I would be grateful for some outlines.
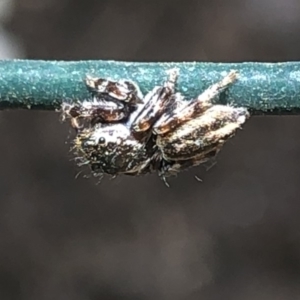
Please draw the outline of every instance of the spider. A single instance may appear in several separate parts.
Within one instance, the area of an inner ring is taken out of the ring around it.
[[[167,72],[168,77],[162,85],[156,87],[143,97],[139,88],[134,82],[123,80],[115,81],[109,79],[86,77],[85,84],[92,94],[92,98],[79,103],[62,103],[62,113],[64,119],[70,119],[72,126],[76,132],[73,147],[80,165],[88,165],[93,175],[102,177],[105,173],[114,176],[121,174],[132,175],[138,175],[155,172],[164,179],[192,166],[196,166],[211,159],[219,152],[223,145],[248,118],[249,114],[246,108],[237,108],[227,105],[213,105],[213,99],[237,80],[237,71],[231,71],[218,82],[212,85],[196,98],[189,101],[184,100],[183,96],[176,91],[176,83],[179,73],[179,69],[172,69]]]

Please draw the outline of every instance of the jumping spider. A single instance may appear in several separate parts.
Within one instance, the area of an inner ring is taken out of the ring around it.
[[[99,78],[87,77],[85,81],[87,87],[93,95],[92,99],[79,103],[63,103],[62,107],[63,117],[71,120],[72,127],[76,130],[76,137],[74,141],[74,149],[80,165],[88,165],[94,176],[102,176],[108,174],[115,176],[119,174],[136,175],[150,173],[156,171],[164,180],[166,176],[174,175],[180,171],[207,161],[216,155],[229,137],[233,136],[235,132],[245,122],[249,115],[245,108],[237,108],[227,105],[213,105],[212,100],[237,80],[237,72],[232,71],[217,83],[213,84],[196,98],[190,101],[184,100],[181,94],[174,91],[179,72],[177,68],[168,71],[168,79],[160,86],[156,87],[143,97],[137,85],[133,82],[124,80],[116,81]]]

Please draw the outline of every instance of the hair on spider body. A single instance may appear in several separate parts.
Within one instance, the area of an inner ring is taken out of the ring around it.
[[[87,77],[85,82],[92,95],[91,100],[86,100],[80,103],[63,103],[62,108],[63,119],[70,119],[72,127],[76,130],[76,135],[73,148],[78,159],[80,165],[88,165],[94,176],[101,177],[105,174],[114,176],[122,174],[135,176],[155,172],[163,178],[174,175],[181,171],[208,161],[218,153],[227,139],[233,136],[237,129],[241,128],[249,116],[247,109],[224,105],[214,105],[212,100],[237,80],[237,72],[231,71],[227,75],[204,91],[196,98],[189,101],[184,100],[183,96],[176,91],[176,83],[179,73],[178,69],[168,70],[168,79],[160,86],[154,87],[152,91],[143,96],[137,84],[126,80],[115,81],[107,79]]]

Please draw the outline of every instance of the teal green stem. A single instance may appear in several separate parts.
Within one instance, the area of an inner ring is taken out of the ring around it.
[[[252,62],[240,63],[211,63],[195,62],[161,63],[157,62],[151,63],[107,61],[78,61],[74,62],[60,61],[14,60],[0,61],[0,109],[17,108],[28,108],[46,110],[58,109],[63,101],[81,101],[90,97],[84,83],[86,75],[117,79],[129,79],[137,82],[144,94],[164,81],[166,77],[166,70],[176,67],[181,71],[178,83],[178,90],[184,94],[187,99],[194,98],[212,83],[216,82],[231,70],[238,70],[240,79],[223,95],[217,101],[223,104],[227,103],[242,107],[247,107],[255,114],[300,114],[300,62],[270,63],[256,63]]]

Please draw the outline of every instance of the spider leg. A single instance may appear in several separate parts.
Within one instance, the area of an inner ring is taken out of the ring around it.
[[[93,98],[80,103],[79,108],[80,116],[90,122],[92,126],[100,122],[115,122],[127,119],[132,111],[136,109],[138,103],[143,103],[142,99],[142,95],[137,85],[132,82],[124,80],[114,81],[108,79],[98,78],[87,76],[85,82],[88,89],[94,94]]]
[[[144,99],[145,103],[146,103],[144,107],[139,113],[131,125],[131,129],[136,132],[142,132],[146,131],[151,128],[154,123],[162,116],[165,111],[174,101],[174,95],[175,87],[178,76],[179,70],[177,69],[173,69],[168,72],[169,73],[169,77],[162,87],[156,87],[150,92],[146,95]]]
[[[89,118],[93,124],[100,122],[98,121],[109,122],[113,122],[122,120],[128,118],[130,111],[130,107],[122,102],[113,99],[101,98],[94,97],[93,101],[85,101],[82,103],[80,116],[84,118]]]
[[[71,119],[71,124],[74,129],[79,130],[86,126],[88,127],[93,126],[98,123],[114,122],[127,119],[132,111],[132,107],[123,102],[112,99],[108,99],[104,97],[100,98],[95,96],[90,100],[85,100],[81,103],[69,104],[63,104],[63,120],[67,119]]]
[[[132,105],[135,105],[139,103],[143,103],[142,98],[143,97],[141,92],[137,85],[132,82],[127,80],[123,80],[115,81],[107,79],[91,77],[92,76],[87,76],[85,80],[86,86],[95,94],[100,97],[104,95],[107,95],[111,97],[116,100],[123,101]]]
[[[227,88],[236,81],[237,77],[237,71],[232,71],[227,75],[220,81],[212,85],[201,94],[194,100],[188,101],[169,113],[167,112],[157,121],[153,127],[154,133],[159,134],[164,134],[172,130],[181,124],[187,121],[197,117],[201,115],[209,108],[213,105],[212,102],[213,99]]]

